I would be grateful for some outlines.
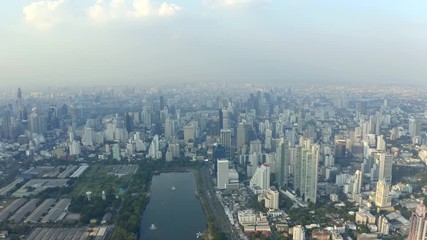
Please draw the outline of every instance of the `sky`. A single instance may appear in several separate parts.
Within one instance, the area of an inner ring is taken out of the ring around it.
[[[0,83],[4,86],[39,86],[125,84],[164,84],[202,82],[230,82],[273,83],[281,85],[305,84],[404,84],[427,85],[427,1],[422,0],[214,0],[8,0],[0,2]]]

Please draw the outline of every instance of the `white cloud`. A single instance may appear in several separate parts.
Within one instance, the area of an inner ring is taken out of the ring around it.
[[[108,15],[106,11],[107,11],[106,7],[103,1],[102,0],[98,0],[94,5],[87,9],[87,13],[89,17],[93,20],[97,22],[103,22],[107,20],[107,15]]]
[[[49,29],[56,25],[61,21],[61,17],[58,12],[63,5],[65,1],[63,0],[59,0],[55,1],[40,1],[32,3],[24,7],[23,10],[24,18],[27,23],[36,27],[40,29],[45,30]]]
[[[149,0],[133,0],[132,6],[133,4],[133,10],[131,10],[131,14],[130,15],[135,17],[138,18],[146,17],[152,14],[152,10],[151,1]]]
[[[182,9],[178,6],[174,4],[170,4],[163,2],[158,11],[158,15],[161,16],[171,16],[175,14]]]
[[[119,0],[112,0],[107,3],[102,0],[98,0],[95,4],[87,9],[87,13],[90,19],[96,22],[104,22],[113,20],[128,19],[128,20],[145,18],[147,17],[158,16],[162,17],[175,15],[182,8],[174,4],[164,2],[159,6],[155,6],[151,0],[133,0],[129,1]]]
[[[209,5],[213,7],[223,7],[227,8],[242,7],[251,5],[256,4],[262,4],[270,2],[272,0],[205,0],[205,2]]]

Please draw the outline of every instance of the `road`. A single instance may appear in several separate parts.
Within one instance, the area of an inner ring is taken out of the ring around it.
[[[236,240],[240,239],[239,235],[234,231],[231,225],[222,205],[216,195],[214,186],[211,178],[209,174],[208,166],[203,166],[200,172],[201,172],[202,184],[200,185],[204,188],[202,191],[205,200],[211,214],[215,225],[223,232],[227,235],[228,239],[236,239]]]

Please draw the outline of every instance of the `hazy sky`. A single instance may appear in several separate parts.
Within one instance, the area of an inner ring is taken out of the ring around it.
[[[42,85],[50,84],[57,85],[89,84],[162,83],[205,81],[278,82],[283,83],[362,82],[427,84],[427,0],[216,0],[126,0],[54,0],[50,1],[4,0],[0,4],[0,83],[7,86]]]

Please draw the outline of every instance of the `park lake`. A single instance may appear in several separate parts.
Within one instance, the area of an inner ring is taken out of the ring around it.
[[[194,174],[190,172],[168,172],[153,176],[150,188],[150,201],[143,213],[140,232],[140,240],[175,239],[197,239],[197,234],[206,230],[206,218],[203,211],[202,205],[196,195],[196,180]]]

